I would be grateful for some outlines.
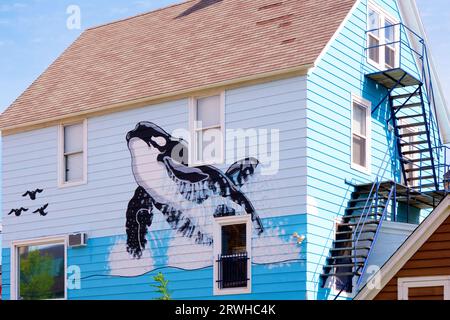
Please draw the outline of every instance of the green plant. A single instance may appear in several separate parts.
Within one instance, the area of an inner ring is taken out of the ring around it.
[[[31,251],[26,258],[22,258],[20,264],[20,294],[22,299],[27,300],[49,299],[53,297],[52,289],[54,285],[54,278],[52,274],[53,264],[52,258],[48,255],[42,255],[37,251]]]
[[[171,294],[168,288],[169,281],[165,279],[164,275],[160,272],[155,276],[153,276],[154,281],[158,283],[150,285],[155,288],[156,288],[155,292],[160,294],[160,297],[159,297],[154,300],[171,300]]]

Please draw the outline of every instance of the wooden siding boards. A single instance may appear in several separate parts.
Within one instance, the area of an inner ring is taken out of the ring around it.
[[[399,278],[407,277],[439,276],[441,275],[446,276],[450,275],[450,216],[441,225],[427,240],[413,256],[405,263],[401,269],[378,294],[375,298],[375,300],[398,300],[398,295],[397,286]],[[420,297],[421,299],[434,298],[440,294],[435,292],[434,294],[428,293],[428,295],[423,293]]]
[[[370,101],[374,108],[387,92],[365,78],[365,74],[378,71],[367,62],[365,53],[366,41],[365,37],[368,0],[361,0],[358,5],[340,32],[330,45],[328,50],[308,75],[307,100],[307,204],[308,211],[307,220],[308,231],[307,276],[308,299],[329,299],[334,297],[333,291],[328,288],[321,289],[317,283],[334,237],[334,220],[344,213],[354,187],[345,184],[345,179],[354,183],[370,183],[374,180],[388,147],[392,135],[385,123],[389,111],[385,102],[372,117],[371,158],[371,175],[362,173],[351,168],[351,96],[354,94]],[[402,67],[413,75],[418,76],[418,69],[411,51],[402,48]],[[402,20],[395,0],[378,0],[374,2],[400,21]],[[399,181],[401,168],[397,162],[396,167],[388,168],[384,179],[395,179]],[[423,211],[422,218],[429,212]],[[409,109],[404,114],[412,114]]]
[[[334,297],[333,291],[319,288],[319,278],[334,237],[333,225],[336,218],[344,214],[353,188],[345,183],[345,179],[358,183],[372,182],[386,151],[391,134],[385,124],[387,110],[386,103],[372,117],[372,174],[368,175],[350,168],[351,118],[351,94],[356,94],[372,102],[374,107],[387,92],[365,78],[365,74],[376,71],[366,60],[364,52],[367,11],[367,0],[362,0],[328,50],[307,77],[295,77],[227,90],[225,94],[226,129],[251,128],[280,129],[280,170],[276,176],[254,180],[255,189],[248,194],[266,226],[281,225],[285,232],[281,235],[266,235],[291,243],[293,232],[306,235],[306,241],[302,245],[297,261],[271,268],[267,265],[253,265],[253,289],[251,295],[213,296],[212,266],[192,271],[184,271],[167,267],[167,254],[170,249],[169,240],[177,240],[177,235],[167,229],[158,229],[155,234],[162,240],[162,245],[154,249],[154,267],[160,268],[170,281],[175,299],[329,299]],[[136,187],[131,170],[130,157],[124,135],[140,121],[153,121],[169,132],[181,128],[188,129],[188,99],[182,99],[150,106],[88,118],[88,185],[59,189],[56,184],[57,128],[51,127],[6,136],[3,140],[3,213],[13,207],[35,205],[19,196],[30,187],[39,187],[45,190],[38,201],[50,203],[47,219],[29,214],[18,217],[4,216],[3,243],[4,295],[9,298],[10,256],[10,245],[13,240],[84,231],[89,233],[89,245],[85,248],[68,250],[69,263],[82,266],[84,280],[82,290],[69,290],[69,299],[152,299],[150,285],[152,272],[138,277],[125,278],[111,274],[107,256],[116,240],[124,235],[126,206]],[[417,68],[410,52],[402,50],[404,68],[417,75]],[[376,0],[384,9],[400,19],[395,0]],[[399,178],[395,167],[387,171],[387,178]],[[445,257],[450,257],[450,249],[441,250]],[[259,256],[270,255],[262,250]]]
[[[153,121],[169,132],[182,128],[189,129],[188,99],[184,99],[96,117],[88,118],[88,184],[66,188],[57,188],[57,127],[53,126],[3,137],[3,211],[22,206],[32,208],[42,203],[49,203],[48,214],[45,218],[28,212],[19,217],[3,216],[3,251],[4,283],[3,294],[7,300],[10,296],[10,241],[85,231],[90,238],[86,248],[68,249],[68,265],[79,265],[82,271],[82,290],[68,290],[68,299],[150,299],[155,296],[150,286],[152,277],[157,271],[128,279],[120,276],[121,269],[111,268],[111,263],[124,263],[127,269],[126,260],[108,260],[115,243],[125,236],[125,214],[127,205],[136,187],[131,168],[131,161],[125,138],[126,133],[140,121]],[[280,129],[280,161],[279,172],[273,176],[255,178],[253,188],[246,193],[262,218],[267,229],[279,228],[279,233],[271,232],[262,236],[267,238],[265,247],[254,241],[253,252],[261,261],[279,249],[280,243],[294,243],[292,233],[306,234],[306,76],[300,76],[291,78],[227,90],[225,94],[225,109],[226,129]],[[176,299],[235,299],[304,299],[306,280],[306,243],[299,247],[295,261],[273,265],[262,263],[254,264],[252,268],[252,291],[251,295],[213,296],[212,248],[205,249],[205,253],[211,252],[209,262],[201,255],[197,258],[190,253],[191,247],[179,248],[180,244],[170,245],[171,241],[175,242],[181,237],[167,228],[155,230],[152,235],[160,240],[158,247],[151,247],[153,263],[152,267],[164,272],[169,280]],[[183,271],[168,267],[169,250],[176,250],[178,259],[192,259],[193,264],[204,263],[206,267],[191,271]],[[45,190],[35,202],[22,197],[23,192],[36,186]],[[293,258],[290,252],[281,252],[280,260]],[[222,165],[219,169],[226,170],[229,165]]]

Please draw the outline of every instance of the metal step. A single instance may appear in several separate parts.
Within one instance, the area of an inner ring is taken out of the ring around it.
[[[399,120],[408,119],[412,118],[423,117],[423,114],[414,114],[416,115],[411,115],[398,117],[395,119]]]
[[[422,126],[426,124],[425,122],[417,122],[419,123],[414,123],[402,125],[396,126],[400,129],[410,128],[415,127]]]
[[[416,141],[408,143],[403,143],[399,144],[402,146],[400,147],[409,146],[418,145],[428,143],[428,141],[424,140],[420,141]]]
[[[330,249],[331,252],[340,251],[345,251],[350,250],[348,251],[361,250],[370,250],[370,247],[363,246],[359,246],[357,247],[350,247],[334,248]]]
[[[333,243],[340,243],[351,242],[355,242],[358,240],[354,239],[343,239],[339,240],[334,240]],[[368,239],[359,239],[358,242],[363,241],[371,241],[375,240],[372,238],[366,238]]]
[[[432,175],[431,176],[427,176],[417,177],[409,178],[406,180],[410,181],[423,180],[433,179],[435,177]]]
[[[423,135],[427,134],[427,131],[419,131],[415,132],[403,134],[400,134],[399,136],[400,138],[409,137]]]
[[[410,108],[422,106],[422,103],[413,103],[404,105],[393,106],[395,110],[396,109]]]
[[[431,158],[414,159],[411,159],[401,158],[401,161],[407,164],[410,163],[422,162],[426,162],[432,160]]]
[[[352,219],[364,217],[382,216],[382,212],[378,212],[374,213],[365,214],[355,215],[347,215],[342,217],[342,219]]]
[[[366,208],[366,206],[350,207],[345,210],[347,211],[353,211],[358,210],[367,209],[371,206],[369,204]],[[382,208],[386,207],[386,205],[381,203],[380,204],[379,202],[378,207],[384,207]],[[372,209],[376,207],[374,204],[372,207]],[[380,202],[380,199],[379,200]]]
[[[362,226],[362,223],[358,223],[354,222],[356,223],[340,223],[339,226],[358,226],[356,225]],[[366,220],[364,223],[365,225],[370,224],[379,224],[380,221],[376,220]]]
[[[433,183],[429,183],[431,184],[423,184],[419,186],[414,186],[410,187],[413,189],[417,189],[422,188],[422,189],[433,188],[435,187],[435,184]]]
[[[401,99],[417,96],[421,95],[420,94],[419,92],[416,92],[412,93],[402,94],[400,95],[392,96],[392,99]]]
[[[430,152],[430,149],[416,149],[418,150],[408,151],[402,152],[403,155],[417,154],[421,153]]]
[[[327,257],[327,261],[334,260],[351,259],[366,259],[367,257],[367,255],[360,254],[355,256],[353,253],[352,255],[334,256]],[[361,262],[363,261],[358,261]]]
[[[324,273],[320,275],[324,277],[347,276],[355,276],[355,275],[359,276],[362,274],[359,272],[346,272],[342,273]]]
[[[355,230],[350,230],[346,231],[338,231],[334,233],[337,235],[351,234],[355,232]],[[365,228],[363,232],[364,233],[374,233],[376,232],[376,228],[372,230],[373,229],[369,229]]]
[[[352,267],[356,265],[357,266],[364,266],[364,262],[360,261],[362,262],[352,263],[335,264],[329,264],[325,266],[328,267],[333,268],[340,267]]]
[[[408,172],[424,171],[430,170],[434,168],[433,166],[426,166],[417,168],[410,169],[406,169],[405,172],[406,172],[410,173]]]

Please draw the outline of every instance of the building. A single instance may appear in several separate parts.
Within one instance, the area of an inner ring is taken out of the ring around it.
[[[3,292],[5,299],[60,298],[75,299],[151,299],[159,297],[152,289],[153,276],[162,271],[174,299],[352,299],[377,266],[381,267],[415,229],[445,197],[449,191],[444,176],[449,170],[444,144],[450,142],[449,111],[446,106],[414,1],[378,0],[277,1],[195,0],[86,30],[0,117],[3,143]],[[33,290],[26,285],[36,276],[31,270],[38,270],[45,280]],[[62,274],[68,274],[63,292],[57,288]]]

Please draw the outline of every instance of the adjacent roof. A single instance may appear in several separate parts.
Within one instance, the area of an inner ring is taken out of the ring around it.
[[[366,284],[353,299],[360,300],[369,300],[375,298],[377,295],[389,282],[405,264],[422,246],[430,237],[446,220],[450,215],[450,195],[448,195],[416,229],[382,267],[379,271],[372,275],[370,279],[378,279],[379,286],[375,288],[371,288]],[[368,284],[370,280],[367,281]]]
[[[181,92],[194,88],[311,64],[312,65],[352,8],[356,0],[194,0],[86,30],[11,106],[0,116],[0,129],[11,128],[87,112],[117,104],[167,94]]]

